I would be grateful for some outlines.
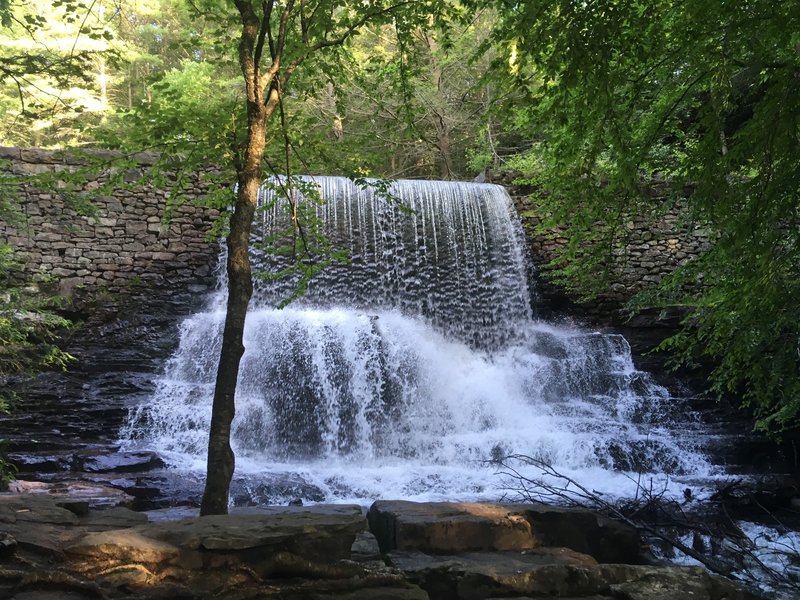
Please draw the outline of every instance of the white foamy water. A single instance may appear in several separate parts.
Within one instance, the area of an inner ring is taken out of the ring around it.
[[[544,461],[589,488],[623,496],[633,492],[643,476],[677,492],[684,480],[713,475],[680,402],[632,365],[628,343],[620,336],[581,331],[538,322],[532,316],[521,232],[507,194],[497,186],[402,181],[392,187],[411,215],[342,179],[325,178],[320,181],[326,203],[316,208],[330,238],[350,250],[351,264],[335,266],[314,280],[304,298],[284,309],[274,308],[290,291],[289,284],[261,283],[247,319],[233,436],[238,471],[254,488],[290,474],[308,485],[310,500],[369,502],[378,498],[489,500],[516,496],[515,483],[498,473],[497,460],[514,453]],[[124,444],[155,449],[181,470],[203,471],[216,365],[219,355],[224,314],[219,296],[208,311],[191,316],[181,326],[180,346],[169,362],[152,398],[135,409],[121,435]],[[256,238],[274,238],[281,225],[280,215],[266,211]],[[258,251],[253,256],[260,268],[275,271],[282,267],[280,259]],[[520,467],[522,476],[538,476],[533,467]],[[271,501],[284,500],[276,490]]]

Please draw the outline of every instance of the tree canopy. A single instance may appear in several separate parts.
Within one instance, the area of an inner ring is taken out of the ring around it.
[[[514,115],[533,145],[526,154],[528,178],[548,192],[549,224],[567,225],[570,243],[561,274],[574,287],[596,291],[596,266],[623,240],[620,215],[659,211],[643,191],[654,177],[669,181],[677,196],[688,190],[689,218],[710,227],[715,240],[711,251],[680,269],[655,292],[639,298],[639,303],[680,304],[691,307],[683,332],[664,343],[684,363],[705,357],[713,360],[712,388],[739,396],[755,411],[761,427],[774,431],[796,424],[800,413],[800,324],[796,317],[800,293],[800,6],[787,2],[713,0],[699,3],[660,1],[583,2],[534,0],[511,5],[502,3],[494,39],[510,69],[510,81],[530,103]]]

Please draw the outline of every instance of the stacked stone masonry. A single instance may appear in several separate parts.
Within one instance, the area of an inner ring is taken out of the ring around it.
[[[624,224],[624,245],[614,258],[612,281],[607,290],[593,301],[580,303],[561,287],[547,281],[547,275],[552,269],[549,263],[558,257],[568,241],[556,231],[541,233],[537,231],[542,221],[539,208],[547,199],[527,189],[514,186],[512,173],[496,178],[496,182],[505,185],[511,194],[525,230],[532,260],[537,271],[536,290],[540,302],[553,304],[563,309],[569,304],[596,321],[616,321],[622,318],[622,308],[635,294],[659,282],[681,265],[707,251],[712,243],[711,233],[704,225],[687,219],[688,211],[682,202],[671,202],[668,210],[647,214],[626,216]],[[668,187],[654,184],[648,192],[654,206],[664,206],[670,193]]]
[[[83,193],[92,197],[93,207],[90,214],[76,210],[66,203],[57,177],[45,190],[24,182],[17,186],[13,207],[19,212],[5,221],[0,218],[0,241],[14,247],[26,281],[51,280],[59,294],[76,300],[91,299],[103,292],[130,296],[191,291],[213,285],[213,272],[218,262],[219,244],[208,236],[218,212],[193,202],[209,191],[198,176],[182,193],[183,201],[175,206],[170,218],[164,218],[171,187],[157,188],[149,180],[149,169],[158,157],[144,153],[134,156],[136,165],[124,174],[130,185],[106,195],[93,195],[110,174],[94,170],[81,182]],[[626,220],[627,245],[617,258],[615,279],[601,298],[577,306],[584,314],[601,321],[615,320],[624,302],[641,289],[662,279],[679,265],[707,250],[710,240],[707,229],[687,222],[679,204],[657,218],[636,215]],[[537,305],[562,310],[576,307],[565,290],[547,281],[548,264],[567,241],[557,235],[538,234],[537,203],[547,201],[513,185],[513,173],[491,178],[509,189],[522,219],[537,275]],[[0,147],[0,170],[23,176],[75,171],[86,165],[86,160],[72,154],[57,151]],[[113,156],[112,152],[94,151],[94,157]]]
[[[127,295],[148,294],[208,286],[219,255],[219,243],[208,236],[217,211],[192,203],[207,192],[206,186],[197,178],[182,194],[182,201],[174,207],[169,218],[164,218],[171,187],[158,189],[148,182],[148,169],[155,161],[156,156],[145,154],[135,156],[138,167],[125,171],[125,179],[133,184],[108,195],[92,195],[110,175],[108,171],[93,172],[79,180],[79,192],[91,198],[91,210],[77,210],[63,197],[57,174],[67,171],[75,172],[85,165],[85,160],[56,151],[0,147],[0,168],[15,175],[55,174],[54,184],[48,189],[38,189],[24,180],[15,188],[11,214],[7,220],[0,219],[0,240],[15,249],[15,256],[21,267],[21,276],[28,281],[50,281],[60,295],[78,300],[93,298],[100,292]]]

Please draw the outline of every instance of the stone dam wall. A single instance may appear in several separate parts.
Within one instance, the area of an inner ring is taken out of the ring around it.
[[[149,182],[148,168],[155,162],[155,155],[141,154],[135,157],[137,166],[124,170],[124,179],[131,184],[106,195],[96,193],[114,173],[109,169],[92,170],[92,174],[84,176],[79,170],[87,166],[85,160],[59,152],[33,149],[0,148],[0,170],[16,175],[45,176],[44,180],[5,186],[10,208],[0,220],[0,239],[15,249],[18,276],[25,281],[37,283],[79,303],[102,296],[114,298],[192,291],[200,292],[213,284],[213,271],[218,262],[219,244],[208,235],[218,211],[191,204],[208,190],[200,180],[190,182],[184,193],[188,201],[168,209],[168,201],[174,182],[158,188]],[[78,172],[77,186],[72,182],[69,186],[58,175]],[[84,196],[92,206],[79,209],[74,201]]]
[[[539,232],[538,228],[542,222],[539,209],[548,200],[528,189],[513,184],[514,174],[505,173],[494,178],[494,182],[503,185],[509,190],[521,219],[529,246],[530,254],[536,273],[537,306],[544,312],[563,312],[580,314],[594,321],[619,323],[626,320],[622,308],[635,294],[660,281],[681,265],[707,251],[711,244],[711,234],[704,224],[690,221],[685,205],[678,202],[671,203],[669,209],[648,214],[626,215],[624,225],[625,242],[610,266],[612,280],[610,286],[597,298],[588,302],[580,302],[562,287],[549,281],[548,275],[555,269],[550,265],[568,241],[557,231]],[[667,206],[671,191],[666,184],[654,183],[647,191],[653,207]]]
[[[4,220],[0,219],[0,240],[15,248],[21,279],[50,284],[53,290],[77,304],[97,297],[138,298],[186,292],[201,293],[214,284],[213,272],[218,262],[219,244],[208,234],[219,212],[194,203],[209,190],[198,177],[182,191],[184,202],[168,208],[173,183],[155,186],[148,172],[157,156],[143,153],[135,156],[135,165],[122,173],[129,185],[103,195],[96,192],[114,174],[109,170],[89,170],[72,195],[91,197],[93,207],[90,212],[81,211],[71,204],[58,173],[74,172],[86,166],[86,160],[60,151],[0,147],[0,171],[17,175],[52,175],[47,184],[24,182],[3,192],[12,211],[3,210]],[[577,303],[563,288],[547,281],[548,264],[566,241],[557,235],[538,234],[537,203],[545,201],[512,183],[513,177],[507,174],[494,178],[494,182],[506,185],[515,201],[528,238],[532,260],[537,271],[536,292],[540,313],[574,312],[597,322],[620,322],[620,307],[635,293],[673,271],[677,265],[705,251],[710,243],[707,230],[687,223],[679,206],[658,217],[632,216],[627,221],[628,243],[616,260],[614,280],[604,295],[589,303]],[[104,156],[102,151],[92,151],[95,158]]]

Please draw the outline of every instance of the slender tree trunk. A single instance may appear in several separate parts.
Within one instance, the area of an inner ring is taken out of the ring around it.
[[[260,86],[261,82],[253,52],[260,24],[248,3],[240,3],[246,10],[242,11],[243,27],[239,49],[240,63],[248,90],[247,108],[248,122],[247,138],[242,159],[237,166],[238,184],[237,197],[227,239],[228,300],[221,352],[215,387],[209,437],[206,485],[201,506],[201,515],[226,514],[228,510],[229,489],[235,466],[235,458],[230,443],[231,425],[235,415],[235,394],[241,358],[244,352],[243,337],[246,315],[253,288],[249,252],[251,227],[256,208],[258,192],[262,182],[262,163],[266,141],[266,125],[278,102],[278,89],[272,86],[266,103]]]
[[[438,55],[439,46],[434,32],[424,34],[428,49],[431,80],[435,90],[435,105],[431,108],[433,122],[436,133],[436,143],[439,154],[438,162],[439,170],[440,179],[450,179],[452,175],[452,156],[450,132],[444,112],[446,101],[443,90],[443,81],[444,73]],[[432,15],[429,21],[429,26],[433,31],[434,21]]]
[[[249,255],[251,226],[256,208],[257,196],[262,177],[261,161],[263,157],[265,141],[265,121],[262,107],[250,119],[245,159],[239,174],[239,184],[234,212],[231,218],[227,247],[228,300],[221,352],[215,388],[210,429],[206,484],[201,507],[201,515],[227,513],[230,482],[234,471],[235,459],[230,443],[231,424],[235,415],[235,394],[241,358],[244,352],[243,337],[246,315],[253,288]]]
[[[250,233],[263,173],[262,165],[266,143],[267,125],[281,101],[282,88],[307,55],[299,55],[281,72],[281,65],[291,18],[295,9],[295,0],[261,0],[259,14],[250,0],[232,0],[241,16],[242,32],[238,47],[239,61],[246,87],[248,127],[244,150],[236,164],[238,191],[227,242],[228,301],[220,359],[215,386],[209,437],[206,485],[201,506],[201,515],[227,514],[230,483],[235,468],[235,458],[230,443],[231,426],[235,415],[235,395],[240,364],[244,351],[243,336],[247,311],[253,288],[249,255]],[[343,44],[359,27],[344,28],[335,39],[324,38],[310,48],[315,51],[326,47]],[[308,15],[300,2],[301,39],[306,44],[307,22],[303,18],[313,18],[316,8]],[[270,19],[276,6],[280,7],[280,16],[275,20],[277,34]],[[262,73],[261,64],[264,51],[268,51],[269,66]]]

